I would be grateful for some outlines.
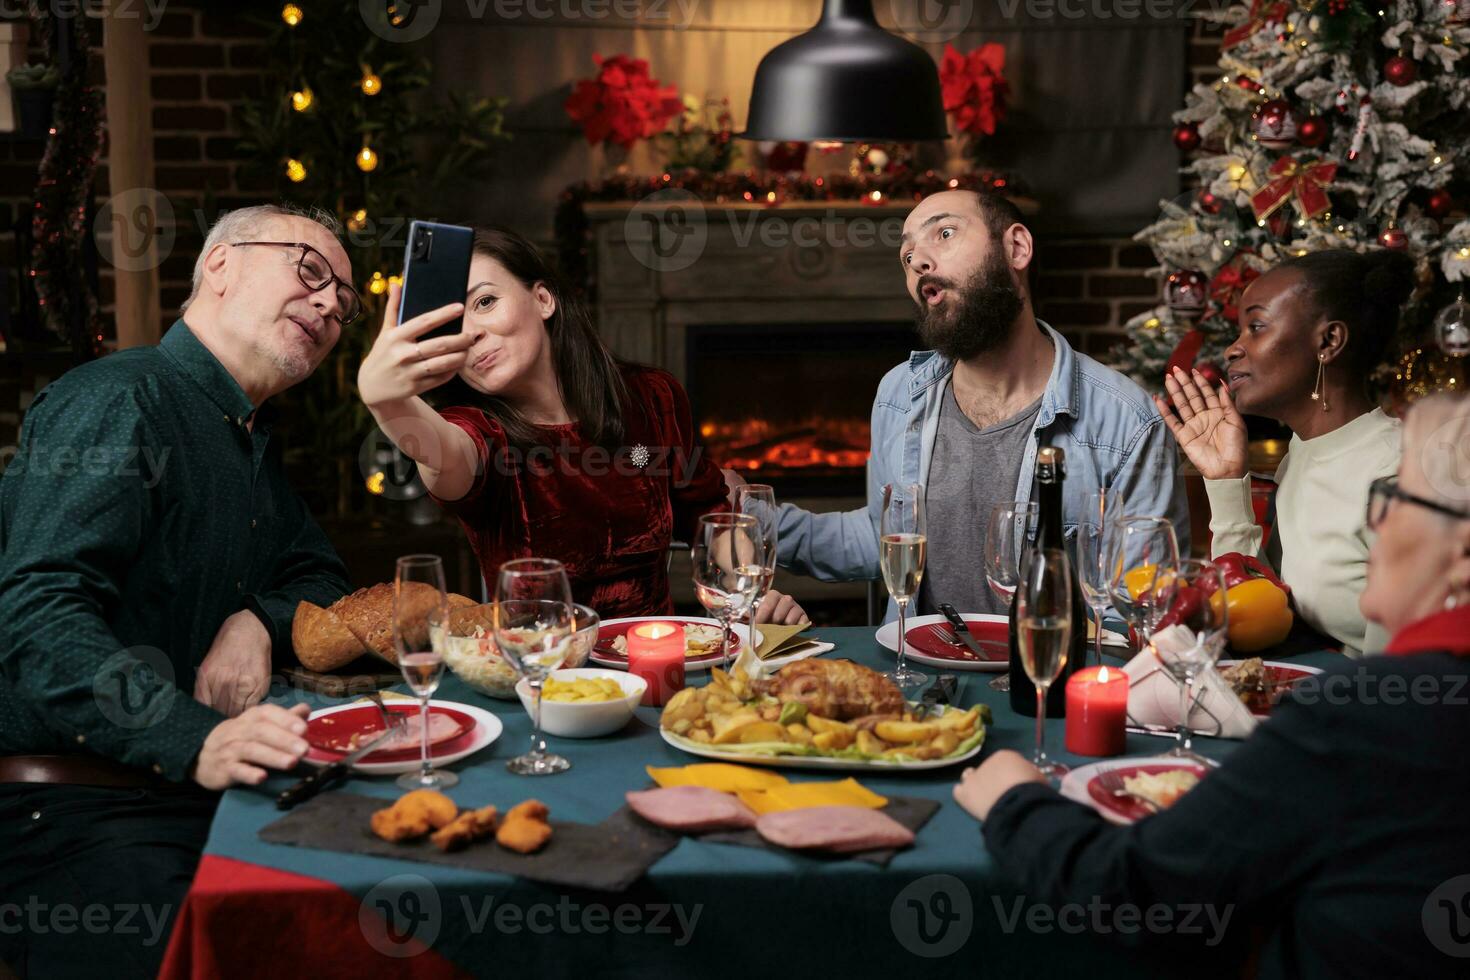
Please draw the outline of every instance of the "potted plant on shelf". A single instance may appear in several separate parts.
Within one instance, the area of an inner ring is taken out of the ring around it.
[[[7,72],[6,78],[14,94],[20,134],[31,137],[43,137],[47,135],[52,124],[55,91],[60,81],[60,74],[55,66],[26,63]]]

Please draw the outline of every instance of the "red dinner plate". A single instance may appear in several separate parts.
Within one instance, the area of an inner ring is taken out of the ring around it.
[[[1247,692],[1248,696],[1241,699],[1254,716],[1263,718],[1268,716],[1280,696],[1294,684],[1314,675],[1319,671],[1277,663],[1264,663],[1265,679],[1268,686],[1266,690]],[[1230,666],[1239,661],[1221,662],[1218,666]]]
[[[946,660],[974,662],[977,658],[967,647],[951,641],[955,634],[955,628],[947,622],[911,627],[906,632],[906,642],[911,649],[931,658]],[[967,620],[966,625],[971,636],[987,655],[984,659],[990,662],[1006,661],[1009,657],[1009,635],[1008,624],[1004,622]]]
[[[309,719],[307,737],[314,757],[332,759],[341,758],[358,745],[383,731],[382,721],[375,706],[365,705]],[[471,716],[459,711],[438,706],[430,706],[430,742],[431,756],[451,751],[468,737],[472,740],[475,721]],[[394,748],[376,750],[360,761],[368,762],[389,762],[418,757],[421,753],[421,740],[417,738]],[[416,717],[420,711],[418,705],[400,705],[391,703],[387,705],[389,713]]]
[[[604,666],[625,668],[628,662],[627,655],[613,647],[613,642],[616,637],[625,635],[631,628],[653,620],[605,624],[600,627],[597,642],[594,647],[590,659]],[[714,653],[698,657],[686,657],[686,667],[720,664],[722,660],[721,651],[717,648]],[[726,629],[732,656],[738,652],[740,643],[739,637],[733,629]],[[671,617],[656,621],[707,626],[712,624]]]
[[[1097,806],[1131,822],[1148,815],[1152,812],[1148,808],[1131,797],[1117,797],[1103,789],[1101,785],[1103,774],[1099,773],[1087,782],[1087,792]],[[1184,768],[1194,772],[1202,779],[1206,776],[1206,769],[1196,764],[1182,762],[1175,764],[1161,763],[1114,767],[1109,769],[1108,773],[1115,773],[1120,780],[1141,773],[1155,774]]]

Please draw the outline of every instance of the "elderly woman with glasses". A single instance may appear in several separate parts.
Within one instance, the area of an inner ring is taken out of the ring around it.
[[[1361,610],[1393,636],[1382,654],[1342,664],[1294,688],[1250,738],[1171,808],[1126,827],[1110,826],[1090,807],[1064,799],[1018,753],[1003,750],[964,774],[954,796],[983,826],[986,845],[1000,867],[1037,902],[1171,908],[1177,924],[1189,909],[1210,911],[1204,934],[1211,960],[1226,972],[1251,955],[1261,977],[1459,976],[1455,958],[1470,953],[1470,853],[1464,830],[1470,795],[1463,749],[1470,737],[1470,398],[1441,396],[1419,403],[1408,416],[1398,477],[1373,484],[1366,521],[1376,532]],[[1115,929],[1108,938],[1130,939]]]

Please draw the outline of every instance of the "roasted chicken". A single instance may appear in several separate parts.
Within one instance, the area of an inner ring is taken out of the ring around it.
[[[849,660],[829,660],[812,658],[791,664],[774,677],[758,681],[754,685],[758,693],[769,694],[783,702],[798,701],[806,705],[808,712],[827,718],[842,721],[874,715],[901,712],[904,707],[903,695],[889,677]]]

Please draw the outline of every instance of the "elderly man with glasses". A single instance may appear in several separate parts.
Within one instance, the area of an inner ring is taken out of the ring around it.
[[[125,350],[74,369],[37,395],[26,416],[17,455],[0,480],[0,853],[0,896],[25,908],[142,907],[139,930],[61,931],[45,927],[48,911],[0,933],[0,956],[23,976],[73,975],[102,967],[125,976],[154,974],[203,845],[219,790],[293,768],[305,752],[305,708],[265,704],[274,653],[289,655],[292,616],[301,599],[328,605],[348,590],[343,564],[284,476],[278,444],[272,445],[268,399],[309,377],[362,309],[333,218],[271,206],[228,212],[212,229],[194,268],[192,294],[158,347]]]

